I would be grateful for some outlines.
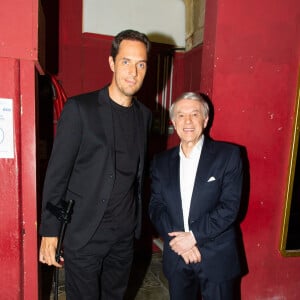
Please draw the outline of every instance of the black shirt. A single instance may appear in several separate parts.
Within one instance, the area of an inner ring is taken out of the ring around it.
[[[134,188],[139,162],[139,156],[137,136],[137,124],[134,109],[134,103],[131,107],[126,107],[119,105],[111,100],[113,117],[113,129],[112,134],[114,134],[115,140],[115,146],[116,176],[114,185],[110,199],[102,221],[100,226],[120,229],[128,233],[133,231],[136,223],[135,209]]]

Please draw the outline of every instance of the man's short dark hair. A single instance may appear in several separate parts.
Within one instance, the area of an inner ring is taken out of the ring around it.
[[[145,44],[147,52],[147,56],[149,54],[150,50],[150,42],[147,36],[144,34],[140,32],[133,30],[130,29],[122,31],[121,32],[117,34],[112,42],[111,51],[111,55],[114,61],[117,54],[118,54],[120,45],[123,40],[126,40],[139,41]]]

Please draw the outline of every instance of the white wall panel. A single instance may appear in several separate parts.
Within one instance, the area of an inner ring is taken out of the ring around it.
[[[152,41],[171,44],[181,47],[185,47],[185,6],[183,0],[107,0],[83,0],[83,32],[95,33],[114,36],[123,29],[134,29],[146,33]]]

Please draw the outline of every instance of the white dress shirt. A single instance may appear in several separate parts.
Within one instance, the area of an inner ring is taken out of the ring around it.
[[[185,157],[180,144],[180,149],[179,153],[180,157],[180,188],[182,205],[184,225],[184,228],[186,232],[190,231],[188,223],[189,214],[192,195],[194,187],[195,179],[199,161],[203,145],[204,140],[204,136],[202,135],[199,141],[194,147],[191,152],[189,157]]]

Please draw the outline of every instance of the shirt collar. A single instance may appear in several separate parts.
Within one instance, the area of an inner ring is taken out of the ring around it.
[[[196,156],[200,156],[202,149],[204,141],[204,135],[201,135],[200,139],[199,140],[193,148],[190,155],[190,158],[194,158]],[[186,158],[182,150],[181,144],[180,143],[179,152],[180,157],[182,157]]]

